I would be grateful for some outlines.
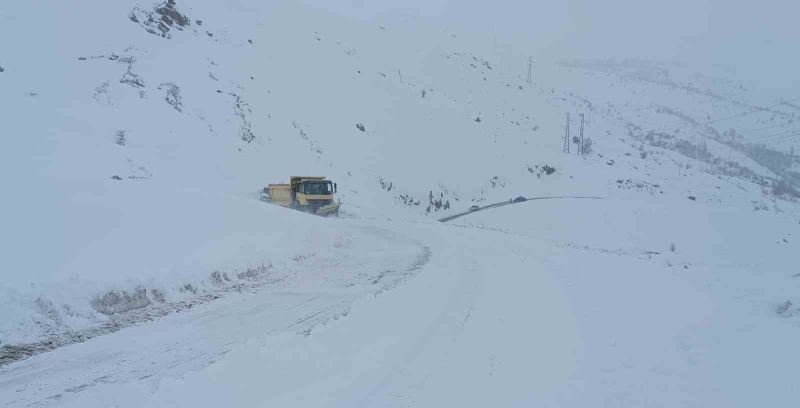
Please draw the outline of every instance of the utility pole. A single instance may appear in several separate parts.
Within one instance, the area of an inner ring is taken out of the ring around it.
[[[578,116],[580,116],[580,121],[579,142],[579,146],[578,151],[580,155],[584,155],[585,154],[584,149],[584,114],[582,113]]]
[[[568,153],[570,152],[570,148],[569,144],[570,142],[569,138],[570,118],[570,113],[567,113],[566,118],[565,136],[564,137],[563,152]]]
[[[533,59],[534,58],[530,57],[528,59],[528,71],[527,82],[529,85],[532,84],[532,71]]]

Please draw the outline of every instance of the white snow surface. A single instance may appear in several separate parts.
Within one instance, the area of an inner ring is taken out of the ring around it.
[[[642,60],[537,61],[533,84],[526,83],[527,48],[454,31],[415,15],[387,15],[369,21],[348,18],[296,2],[239,0],[176,2],[175,9],[189,18],[185,28],[174,22],[164,36],[146,14],[169,3],[141,0],[86,2],[7,1],[0,5],[0,183],[3,187],[0,271],[0,350],[79,336],[130,315],[154,319],[163,306],[189,304],[177,312],[0,366],[0,406],[308,406],[551,406],[555,407],[742,406],[789,405],[800,398],[793,373],[800,364],[800,284],[797,201],[769,194],[781,170],[740,148],[749,140],[786,152],[798,127],[798,101],[778,104],[739,84],[731,71],[695,72],[684,64]],[[320,218],[263,203],[256,194],[266,183],[285,182],[292,175],[325,175],[338,183],[343,218]],[[571,112],[571,135],[577,135],[580,112],[594,151],[584,156],[562,153],[565,115]],[[543,199],[483,210],[442,225],[437,218],[516,197],[593,196],[601,199]],[[134,297],[106,308],[110,295]],[[800,169],[800,161],[787,155],[791,168]],[[451,208],[438,210],[429,197]]]

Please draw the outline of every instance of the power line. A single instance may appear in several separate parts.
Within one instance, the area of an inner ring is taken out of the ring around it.
[[[722,121],[728,120],[749,115],[751,114],[758,113],[780,106],[786,103],[800,100],[800,97],[788,100],[782,100],[778,103],[764,107],[756,107],[751,109],[751,110],[733,115],[715,119],[707,121],[701,124],[693,123],[695,124],[689,124],[677,128],[674,130],[678,130],[692,126],[708,125]]]
[[[781,132],[754,140],[748,141],[748,143],[755,143],[770,139],[790,137],[800,135],[800,130],[789,130]]]
[[[750,114],[762,112],[782,105],[789,102],[800,100],[800,98],[796,98],[789,100],[782,100],[781,102],[765,107],[755,107],[749,111],[738,114],[709,121],[707,124],[709,124],[731,119],[740,117],[745,116]]]
[[[789,125],[791,123],[780,123],[782,124],[777,124],[765,126],[757,128],[745,130],[740,132],[743,133],[754,132],[763,130],[777,127],[781,127]]]

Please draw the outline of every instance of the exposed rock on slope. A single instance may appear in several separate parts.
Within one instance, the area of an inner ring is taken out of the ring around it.
[[[171,38],[171,29],[183,30],[183,28],[190,25],[190,21],[188,17],[177,10],[175,0],[168,0],[164,3],[155,7],[152,11],[143,9],[137,6],[130,12],[129,19],[133,22],[138,24],[149,33],[160,36],[164,38]]]

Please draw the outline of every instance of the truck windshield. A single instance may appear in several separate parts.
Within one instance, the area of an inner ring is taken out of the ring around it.
[[[329,195],[332,191],[332,187],[330,182],[308,182],[304,184],[304,190],[305,194],[316,195]]]

